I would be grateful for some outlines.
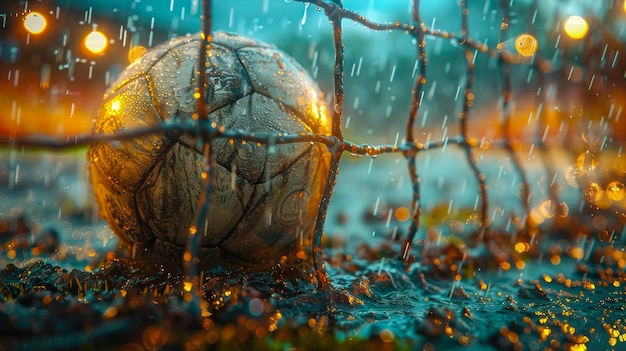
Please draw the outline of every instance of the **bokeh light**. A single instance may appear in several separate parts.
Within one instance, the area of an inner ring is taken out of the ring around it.
[[[518,53],[523,56],[528,57],[532,57],[536,52],[538,47],[538,43],[537,39],[533,36],[529,34],[520,34],[515,40],[515,48]]]
[[[24,21],[24,26],[27,31],[32,34],[40,34],[45,31],[47,25],[47,21],[45,17],[41,14],[37,12],[32,12],[25,16]]]
[[[102,33],[98,31],[94,31],[90,33],[85,37],[84,46],[91,52],[96,54],[100,54],[104,52],[108,45],[108,40],[106,36]]]
[[[409,209],[405,207],[399,207],[395,212],[395,217],[397,221],[403,222],[407,221],[410,217],[411,214]]]
[[[113,100],[111,104],[111,111],[112,113],[116,113],[120,111],[121,105],[120,101],[116,99],[117,100]]]
[[[588,31],[589,27],[587,21],[583,18],[579,16],[570,16],[565,20],[563,28],[566,34],[571,38],[576,40],[581,39],[585,37]]]
[[[611,181],[607,186],[606,192],[608,197],[612,200],[615,201],[621,201],[626,195],[626,188],[623,183],[622,183],[618,181]]]

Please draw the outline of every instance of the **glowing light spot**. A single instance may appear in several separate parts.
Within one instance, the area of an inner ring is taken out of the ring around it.
[[[576,345],[572,345],[569,350],[574,351],[583,351],[587,350],[587,346],[584,344],[574,344]]]
[[[117,100],[114,100],[111,104],[111,112],[117,112],[119,111],[121,107],[121,103]]]
[[[129,51],[128,58],[130,63],[132,63],[139,59],[142,56],[147,52],[146,48],[142,46],[135,46]]]
[[[583,173],[590,172],[594,171],[597,166],[598,162],[596,157],[594,154],[587,152],[583,152],[577,157],[576,162],[576,166],[579,172]]]
[[[603,190],[599,184],[594,182],[591,182],[587,193],[588,199],[595,202],[595,205],[602,209],[607,209],[612,205],[612,201],[609,197],[607,193]]]
[[[576,40],[581,39],[585,37],[589,29],[589,25],[585,19],[579,16],[569,16],[565,21],[563,27],[565,34],[571,38]]]
[[[515,40],[515,48],[517,52],[521,55],[525,57],[530,57],[534,56],[536,52],[538,47],[538,43],[537,39],[533,36],[528,34],[520,34]]]
[[[545,221],[545,218],[538,209],[533,209],[530,214],[530,217],[531,225],[536,226],[540,225],[541,224]]]
[[[37,12],[30,12],[24,19],[24,26],[27,31],[32,34],[40,34],[46,29],[47,25],[47,21],[45,17],[41,14]]]
[[[547,200],[543,201],[538,208],[539,211],[543,217],[548,218],[553,218],[555,214],[556,210],[556,206],[553,205],[551,200]]]
[[[519,342],[519,338],[518,334],[512,331],[509,331],[506,335],[507,339],[513,344],[515,344]]]
[[[393,341],[394,337],[393,332],[389,329],[383,329],[379,334],[379,336],[382,342],[386,343],[390,343]]]
[[[621,201],[626,195],[626,189],[623,183],[616,181],[611,181],[607,186],[606,193],[608,197],[612,200],[617,201]]]
[[[184,291],[189,292],[191,292],[193,287],[193,283],[189,281],[185,281],[184,284]]]
[[[102,33],[98,31],[93,31],[86,36],[84,42],[85,47],[91,52],[95,54],[100,54],[104,52],[108,45],[108,40],[106,36]]]
[[[524,242],[517,242],[514,247],[516,252],[521,253],[527,252],[529,250],[530,246],[528,243]]]
[[[118,312],[117,308],[115,307],[108,307],[103,314],[103,317],[106,318],[112,318],[116,316]]]
[[[572,258],[578,259],[582,259],[584,254],[584,252],[581,247],[576,247],[571,250],[570,253],[569,253]]]
[[[410,216],[410,212],[408,208],[404,207],[399,207],[401,208],[396,209],[395,214],[394,214],[397,221],[404,222],[408,220]]]

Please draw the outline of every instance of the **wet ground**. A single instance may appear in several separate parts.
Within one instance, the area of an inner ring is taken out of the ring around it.
[[[376,350],[622,350],[626,349],[626,323],[624,319],[626,274],[625,232],[620,208],[592,209],[580,202],[580,190],[566,185],[560,192],[570,211],[564,218],[547,213],[535,236],[509,219],[520,207],[513,173],[502,154],[484,152],[484,166],[492,189],[493,227],[483,242],[477,239],[474,219],[475,183],[453,151],[432,151],[429,158],[420,156],[418,167],[423,168],[424,214],[410,265],[397,259],[407,222],[401,209],[411,205],[404,161],[393,156],[375,159],[344,158],[326,229],[324,250],[331,288],[319,291],[308,266],[254,273],[213,271],[204,273],[202,299],[185,291],[180,273],[166,271],[157,266],[128,261],[116,247],[115,238],[95,212],[84,176],[84,149],[55,155],[40,153],[18,153],[4,149],[1,154],[0,238],[2,242],[0,282],[0,349],[109,349],[136,350],[215,349],[286,350],[343,349]],[[534,194],[541,194],[545,176],[538,162],[527,162]],[[532,206],[541,209],[545,195],[535,195]],[[563,170],[577,158],[561,157]]]

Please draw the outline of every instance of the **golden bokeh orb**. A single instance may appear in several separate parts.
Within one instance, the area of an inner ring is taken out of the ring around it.
[[[565,34],[571,38],[576,40],[584,38],[588,32],[589,26],[587,22],[583,17],[577,16],[569,16],[565,21],[563,27]]]
[[[24,26],[27,31],[31,34],[40,34],[45,31],[47,25],[47,21],[45,17],[41,14],[37,12],[31,12],[25,16],[24,21]]]
[[[99,54],[103,53],[106,49],[108,45],[108,38],[101,32],[97,31],[93,31],[85,37],[84,43],[85,47],[91,52],[95,54]]]
[[[515,40],[515,48],[517,52],[521,55],[525,57],[530,57],[534,56],[538,48],[538,43],[537,39],[533,36],[529,34],[520,34]]]

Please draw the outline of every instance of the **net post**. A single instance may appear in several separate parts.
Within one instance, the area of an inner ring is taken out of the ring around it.
[[[413,145],[417,144],[414,137],[414,127],[417,115],[421,104],[423,92],[423,88],[427,81],[426,75],[427,59],[427,55],[425,49],[425,38],[426,30],[421,18],[419,8],[420,4],[419,0],[413,0],[412,18],[414,23],[414,30],[410,32],[417,40],[416,49],[417,47],[418,73],[415,79],[412,91],[411,102],[406,122],[406,138],[405,143]],[[418,147],[412,147],[402,153],[407,160],[407,165],[412,187],[412,210],[411,221],[407,231],[407,235],[401,249],[400,259],[405,262],[409,262],[410,254],[414,238],[419,228],[421,212],[421,204],[420,179],[416,164],[416,160],[418,153]]]
[[[556,183],[557,172],[543,136],[542,132],[547,125],[545,109],[538,109],[537,116],[538,128],[536,130],[536,141],[543,166],[550,180],[547,187],[548,195],[555,207],[555,214],[554,218],[558,219],[562,220],[566,214],[560,201],[558,187]],[[545,105],[546,101],[546,89],[542,88],[546,85],[544,73],[538,75],[539,86],[542,87],[541,91],[536,98],[540,104]],[[542,58],[538,52],[537,52],[533,61],[533,67],[543,73],[541,65]],[[531,21],[529,25],[529,30],[530,34],[536,37],[535,22]],[[535,14],[538,10],[538,0],[534,0],[531,10]],[[553,227],[558,226],[560,221],[555,219],[552,223]]]
[[[184,283],[183,291],[186,302],[196,301],[201,293],[202,282],[200,280],[198,250],[200,241],[208,232],[208,218],[207,213],[212,192],[215,187],[216,177],[215,171],[216,165],[215,157],[211,145],[213,134],[210,130],[199,128],[199,142],[201,146],[204,161],[202,172],[202,189],[196,203],[196,213],[189,229],[185,251],[183,255]],[[206,98],[207,81],[206,68],[211,64],[207,60],[211,49],[212,35],[212,0],[202,0],[202,31],[200,35],[200,40],[196,75],[197,79],[197,84],[194,89],[194,97],[196,101],[196,109],[197,113],[192,116],[197,125],[209,125],[208,108]]]
[[[511,79],[510,70],[511,72],[510,63],[503,59],[504,47],[499,50],[498,63],[502,80],[501,92],[502,102],[500,128],[503,139],[503,146],[510,158],[515,171],[520,178],[521,187],[522,193],[520,201],[525,215],[525,223],[524,227],[531,235],[530,202],[530,188],[527,176],[521,163],[520,159],[514,149],[512,141],[512,137],[510,128],[511,112],[510,104],[512,99]],[[509,19],[509,0],[500,0],[500,9],[502,13],[502,17],[498,41],[498,43],[504,43],[508,35]]]
[[[489,219],[487,218],[488,206],[487,187],[485,177],[476,164],[476,160],[470,140],[468,121],[470,109],[473,105],[474,95],[473,91],[474,73],[475,65],[474,60],[476,55],[472,50],[477,50],[470,39],[468,19],[470,10],[467,6],[466,0],[460,0],[461,14],[461,44],[465,48],[463,49],[466,65],[466,81],[464,89],[462,110],[459,115],[459,119],[462,142],[460,145],[464,152],[471,170],[479,185],[479,191],[481,200],[481,222],[478,235],[480,241],[484,241],[489,225]]]
[[[333,34],[333,40],[335,52],[335,59],[333,75],[334,89],[333,110],[331,129],[331,134],[335,141],[334,145],[329,148],[331,155],[328,177],[323,191],[322,198],[318,211],[313,240],[313,260],[314,268],[317,278],[317,285],[319,289],[327,289],[329,286],[329,281],[325,269],[323,259],[322,239],[324,226],[330,200],[336,181],[339,163],[342,153],[345,148],[341,126],[341,119],[343,111],[343,82],[344,60],[343,33],[341,22],[343,18],[342,15],[342,8],[334,4],[325,4],[325,12],[331,23]]]

